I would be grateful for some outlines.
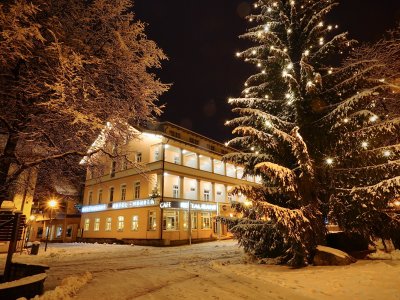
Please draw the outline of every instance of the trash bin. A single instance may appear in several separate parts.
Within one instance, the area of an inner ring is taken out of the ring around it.
[[[33,255],[37,255],[39,250],[40,242],[33,242],[32,245],[30,254]]]

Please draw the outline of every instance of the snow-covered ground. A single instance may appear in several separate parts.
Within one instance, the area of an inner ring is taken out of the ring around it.
[[[179,247],[159,248],[123,245],[83,244],[49,244],[47,252],[41,247],[37,256],[23,254],[14,256],[14,261],[49,264],[50,268],[45,284],[47,292],[41,299],[107,299],[240,299],[400,299],[400,261],[394,256],[386,260],[363,260],[349,266],[335,267],[310,267],[299,269],[293,269],[283,266],[262,265],[247,263],[247,259],[235,241],[227,240]],[[4,261],[6,255],[0,254],[0,261]]]

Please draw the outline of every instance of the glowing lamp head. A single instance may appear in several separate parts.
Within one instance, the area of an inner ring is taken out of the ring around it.
[[[57,201],[55,200],[51,200],[48,202],[48,206],[51,208],[55,208],[57,205]]]

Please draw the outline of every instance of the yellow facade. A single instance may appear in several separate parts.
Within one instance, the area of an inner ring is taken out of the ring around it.
[[[215,221],[217,215],[228,216],[234,212],[230,208],[232,201],[245,202],[244,196],[230,196],[229,191],[233,186],[247,184],[258,184],[255,178],[242,178],[242,168],[221,162],[222,156],[232,150],[217,142],[170,123],[160,123],[155,130],[141,130],[136,138],[123,145],[128,161],[137,163],[129,166],[121,159],[112,161],[108,156],[98,159],[103,165],[101,172],[97,172],[92,168],[88,170],[84,193],[81,222],[82,240],[91,241],[116,241],[149,244],[171,244],[189,241],[206,240],[229,235],[225,227]]]

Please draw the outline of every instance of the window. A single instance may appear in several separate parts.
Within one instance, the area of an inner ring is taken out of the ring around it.
[[[191,223],[190,225],[192,230],[197,229],[197,214],[196,212],[192,212],[191,215]],[[189,227],[188,218],[189,213],[186,211],[184,211],[184,215],[183,218],[184,222],[183,226],[184,230],[188,230]]]
[[[181,136],[180,133],[176,132],[171,130],[170,132],[171,136],[178,138],[182,137]]]
[[[139,199],[140,197],[140,181],[136,181],[138,182],[135,182],[134,189],[134,199]]]
[[[233,201],[233,195],[229,194],[228,197],[228,201],[231,202]]]
[[[220,196],[221,194],[222,196],[222,192],[219,190],[215,193]]]
[[[207,146],[206,144],[207,148],[213,151],[215,151],[215,146],[213,145],[207,144]]]
[[[139,219],[137,215],[135,215],[131,217],[133,218],[132,219],[131,230],[136,231],[138,230],[138,225]]]
[[[63,226],[61,225],[57,225],[56,228],[56,234],[55,238],[62,238]]]
[[[174,163],[176,164],[180,164],[180,157],[178,156],[174,156]]]
[[[87,231],[89,230],[90,220],[89,218],[86,218],[84,222],[84,230]]]
[[[210,190],[208,189],[204,189],[204,194],[203,192],[204,198],[205,201],[209,201],[210,199]]]
[[[116,166],[116,161],[113,161],[111,167],[111,171],[110,176],[113,177],[115,176]]]
[[[122,185],[121,188],[121,201],[127,200],[126,199],[126,185]]]
[[[177,185],[173,185],[173,198],[179,198],[179,186]]]
[[[67,238],[71,238],[72,237],[73,225],[68,225],[66,231],[66,236]]]
[[[163,230],[179,230],[179,213],[178,211],[168,210],[164,210],[163,217]]]
[[[105,227],[105,231],[111,231],[112,219],[111,217],[107,217],[106,220]]]
[[[201,213],[201,229],[210,229],[211,227],[211,218],[210,213],[206,212],[208,213]]]
[[[91,191],[89,191],[88,198],[88,203],[89,205],[92,204],[92,200],[93,192]]]
[[[99,231],[100,225],[100,218],[95,218],[94,221],[94,231]]]
[[[156,212],[154,211],[149,211],[148,220],[148,230],[156,230],[157,224],[156,216]]]
[[[98,203],[102,203],[102,195],[103,191],[101,188],[98,192]]]
[[[199,140],[193,138],[189,138],[189,142],[195,144],[195,145],[199,145]]]
[[[118,216],[117,221],[118,219],[117,226],[117,231],[123,231],[124,227],[124,216]]]
[[[191,186],[190,189],[191,192],[193,192],[197,189],[193,186]]]
[[[140,152],[136,153],[136,162],[140,163],[141,161],[142,163],[142,154],[143,153]]]
[[[38,238],[42,238],[43,234],[43,227],[39,227],[38,226],[37,233],[36,237]]]
[[[111,187],[109,191],[109,202],[113,202],[114,194],[114,187]]]

